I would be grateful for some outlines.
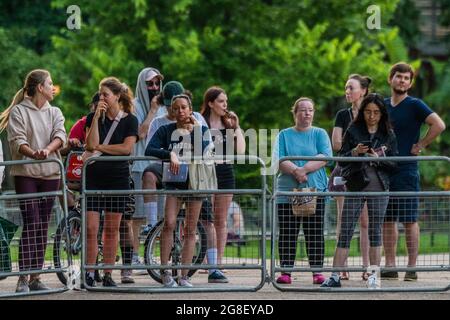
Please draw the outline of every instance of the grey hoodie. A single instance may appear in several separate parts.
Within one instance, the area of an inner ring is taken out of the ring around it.
[[[138,124],[141,125],[146,119],[150,109],[150,103],[148,93],[147,86],[145,82],[145,77],[149,69],[150,70],[154,70],[157,74],[161,74],[157,69],[148,67],[150,68],[145,68],[139,73],[136,86],[134,104],[135,110],[135,114],[138,120]],[[135,144],[133,154],[135,156],[144,156],[146,145],[146,139],[141,139]],[[146,161],[136,161],[133,163],[132,172],[143,172],[149,163]],[[155,117],[161,116],[167,112],[165,108],[160,107],[154,116]],[[162,80],[160,88],[162,90]]]
[[[30,99],[26,98],[21,102],[12,108],[9,117],[7,128],[8,139],[12,160],[30,160],[26,156],[22,155],[19,151],[20,146],[25,144],[34,150],[43,149],[49,145],[55,138],[60,138],[65,145],[66,139],[66,132],[64,126],[64,118],[60,109],[56,107],[51,106],[48,102],[40,109],[35,106]],[[10,174],[13,176],[21,176],[45,179],[56,179],[60,178],[60,168],[57,163],[48,162],[26,165],[16,165],[12,166]],[[59,152],[53,152],[47,157],[50,159],[60,159]]]

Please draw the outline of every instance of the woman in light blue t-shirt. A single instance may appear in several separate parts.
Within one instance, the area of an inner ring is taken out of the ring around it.
[[[324,254],[324,236],[323,231],[324,209],[324,197],[318,197],[315,214],[309,217],[294,217],[288,197],[277,197],[277,203],[278,222],[280,227],[278,244],[280,259],[280,266],[288,268],[294,266],[296,253],[298,233],[302,224],[310,267],[320,268],[323,266]],[[274,152],[275,161],[283,157],[294,156],[307,156],[328,157],[332,155],[331,144],[327,132],[323,129],[312,126],[314,115],[314,102],[309,98],[299,98],[294,104],[292,110],[295,126],[281,131],[278,136]],[[279,166],[280,174],[277,179],[277,188],[281,191],[291,191],[295,188],[314,187],[319,191],[325,191],[327,187],[327,176],[324,168],[326,161],[295,161],[283,161]],[[286,284],[291,284],[291,274],[284,271],[277,279],[277,283]],[[313,273],[313,284],[320,284],[326,279],[321,273]]]

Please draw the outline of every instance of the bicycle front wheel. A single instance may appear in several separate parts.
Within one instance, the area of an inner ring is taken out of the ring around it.
[[[159,221],[149,233],[146,239],[144,257],[146,265],[161,265],[160,254],[160,242],[163,225],[163,221]],[[201,222],[197,222],[196,238],[192,263],[195,265],[201,265],[206,254],[207,244],[207,237],[205,229]],[[181,244],[183,244],[183,237],[184,217],[177,217],[176,228],[177,231],[174,232],[174,240],[170,255],[168,264],[173,265],[177,265],[181,264]],[[152,278],[157,282],[162,283],[161,275],[159,269],[147,269],[147,271]],[[196,271],[195,269],[190,269],[187,276],[191,277]]]
[[[67,238],[66,225],[65,220],[61,221],[57,228],[54,240],[53,249],[53,257],[54,267],[57,269],[63,268],[64,269],[69,266],[68,253],[70,249],[72,265],[77,265],[81,267],[81,254],[82,248],[81,227],[82,229],[81,220],[81,214],[77,211],[71,211],[67,217],[69,230],[69,239]],[[61,271],[56,273],[58,278],[62,284],[67,285],[68,279],[68,271]]]

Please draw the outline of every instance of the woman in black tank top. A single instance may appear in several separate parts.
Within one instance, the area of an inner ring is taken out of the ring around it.
[[[234,154],[245,154],[245,140],[239,125],[239,117],[233,112],[228,110],[228,99],[224,90],[219,87],[211,87],[205,91],[201,112],[209,126],[215,147],[215,154],[223,159],[216,163],[216,172],[218,183],[218,189],[229,189],[231,190],[229,194],[214,195],[214,223],[216,234],[217,264],[221,264],[227,239],[227,212],[233,198],[232,189],[235,189],[235,181],[232,163]],[[225,283],[229,281],[219,270],[211,270],[208,281]]]

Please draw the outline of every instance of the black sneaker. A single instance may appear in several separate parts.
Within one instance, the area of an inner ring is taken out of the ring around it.
[[[398,280],[398,272],[396,271],[389,271],[383,270],[385,271],[381,271],[380,274],[382,280]]]
[[[103,277],[101,275],[99,270],[95,270],[94,274],[94,278],[96,282],[101,282],[103,281]]]
[[[117,287],[117,285],[112,278],[110,272],[105,272],[105,273],[103,277],[103,286],[106,287]]]
[[[413,271],[408,271],[405,273],[404,280],[405,281],[417,281],[418,279],[417,273]]]
[[[330,288],[333,287],[341,287],[341,283],[340,280],[336,281],[334,277],[330,277],[322,283],[320,287]]]
[[[85,282],[88,287],[96,287],[96,282],[94,278],[89,275],[89,272],[86,272],[85,277]],[[84,284],[81,284],[81,289],[85,289],[85,288]]]

